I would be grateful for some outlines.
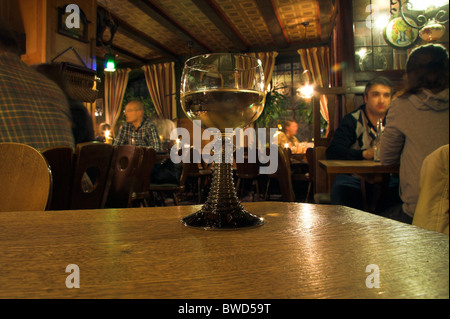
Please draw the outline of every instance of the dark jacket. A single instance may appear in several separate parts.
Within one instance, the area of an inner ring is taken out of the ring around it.
[[[327,159],[332,160],[362,160],[363,158],[362,154],[364,150],[369,149],[376,136],[376,129],[368,119],[365,110],[366,106],[362,105],[357,109],[345,115],[343,119],[340,121],[339,125],[334,134],[330,144],[326,152]]]

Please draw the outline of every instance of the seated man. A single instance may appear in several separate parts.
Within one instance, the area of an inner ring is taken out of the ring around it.
[[[145,117],[143,104],[139,101],[132,101],[125,106],[125,114],[127,123],[124,124],[120,129],[117,137],[114,141],[113,145],[132,145],[150,147],[156,150],[157,152],[162,151],[162,144],[157,131],[156,127],[151,120]],[[166,183],[177,184],[181,175],[182,168],[182,164],[175,164],[169,159],[161,163],[156,164],[152,172],[151,181],[152,184],[164,184]]]
[[[113,145],[132,145],[150,147],[156,150],[157,152],[162,150],[161,143],[157,130],[154,124],[145,116],[143,103],[139,101],[130,101],[125,107],[125,111],[126,123],[121,127],[117,136],[114,140]]]
[[[367,83],[364,94],[364,104],[354,111],[344,116],[335,132],[331,142],[326,152],[327,159],[332,160],[370,160],[374,158],[374,154],[373,143],[376,137],[377,131],[376,126],[378,119],[382,119],[384,125],[386,115],[390,104],[393,91],[391,82],[386,78],[382,77],[378,77]],[[359,209],[363,209],[361,186],[361,181],[358,177],[347,174],[340,174],[335,178],[330,195],[332,204],[343,205]],[[391,178],[390,187],[393,187],[394,201],[397,193],[398,185],[398,180]],[[368,190],[370,193],[370,186]]]

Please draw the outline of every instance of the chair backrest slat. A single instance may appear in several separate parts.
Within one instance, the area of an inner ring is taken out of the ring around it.
[[[138,177],[138,170],[143,160],[144,152],[144,148],[138,147],[131,145],[123,145],[117,146],[115,164],[112,166],[114,171],[111,186],[109,190],[105,207],[122,208],[128,207],[131,201],[131,197]]]
[[[75,158],[74,176],[71,190],[70,205],[70,209],[93,209],[104,208],[108,192],[112,181],[113,165],[115,162],[115,150],[112,145],[98,142],[77,143]]]
[[[49,147],[41,150],[41,152],[47,160],[49,164],[52,175],[53,183],[51,200],[46,208],[49,210],[65,210],[69,209],[69,204],[70,188],[72,183],[73,165],[73,155],[74,153],[72,147],[68,146],[56,146],[54,147]]]
[[[19,143],[0,143],[0,211],[41,211],[45,209],[51,195],[52,182],[52,178],[48,163],[44,156],[37,150],[27,145]]]

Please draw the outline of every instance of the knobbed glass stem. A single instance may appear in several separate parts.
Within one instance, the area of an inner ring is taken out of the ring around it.
[[[250,213],[244,209],[238,198],[234,184],[232,171],[233,155],[233,145],[231,139],[231,135],[222,134],[222,138],[217,140],[218,143],[222,143],[221,152],[215,152],[213,180],[207,200],[201,210],[182,219],[183,223],[188,226],[214,230],[225,229],[234,229],[246,227],[254,227],[263,225],[265,220]]]

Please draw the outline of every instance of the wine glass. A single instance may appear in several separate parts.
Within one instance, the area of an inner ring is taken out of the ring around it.
[[[214,154],[214,172],[210,191],[207,199],[201,210],[182,219],[183,225],[213,230],[234,229],[260,226],[264,224],[264,219],[246,211],[238,199],[232,176],[232,153],[228,150],[233,149],[232,142],[232,134],[227,133],[225,129],[243,128],[256,120],[263,111],[265,101],[264,76],[260,60],[246,55],[227,53],[218,53],[197,56],[189,59],[185,62],[182,77],[180,97],[182,108],[190,120],[200,120],[203,128],[217,128],[221,134],[219,141],[222,145],[220,154]]]

